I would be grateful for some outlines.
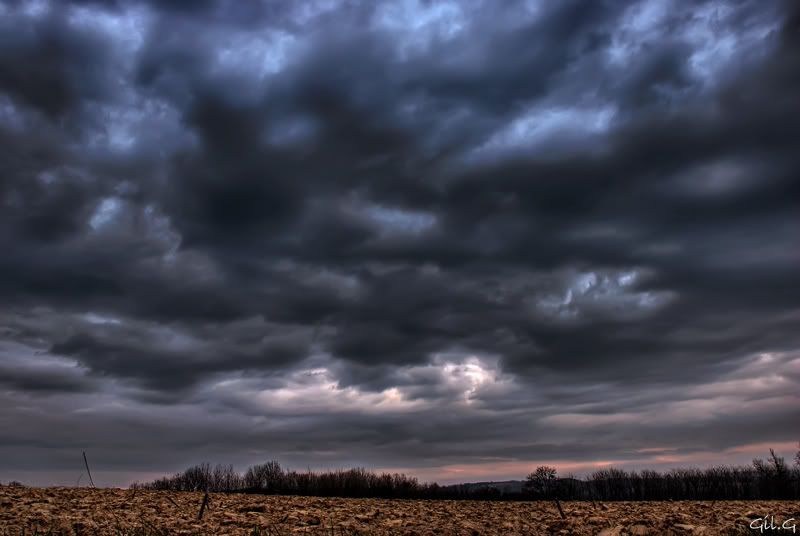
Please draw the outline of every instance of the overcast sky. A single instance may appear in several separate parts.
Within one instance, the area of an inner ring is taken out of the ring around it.
[[[746,461],[772,447],[787,455],[800,438],[800,22],[794,0],[497,1],[347,0],[0,1],[0,480],[74,485],[86,450],[99,485],[122,485],[200,462],[247,464],[274,459],[292,468],[366,467],[404,471],[445,482],[521,477],[541,462],[581,475],[603,465],[664,467]]]

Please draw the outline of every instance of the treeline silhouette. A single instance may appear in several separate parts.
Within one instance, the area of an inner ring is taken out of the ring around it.
[[[554,468],[542,467],[519,483],[519,490],[500,489],[489,484],[440,485],[435,483],[420,483],[417,478],[398,473],[377,473],[361,468],[319,472],[286,470],[275,461],[253,466],[243,473],[236,472],[231,465],[200,464],[174,475],[143,484],[137,483],[132,486],[150,490],[235,492],[290,495],[424,499],[539,500],[600,500],[604,501],[671,500],[711,500],[800,499],[800,451],[793,467],[771,450],[767,460],[755,459],[750,466],[717,466],[703,469],[693,468],[679,468],[664,472],[652,470],[632,471],[610,468],[595,471],[583,480],[571,477],[557,478]],[[541,474],[547,475],[548,481],[540,482]]]
[[[558,479],[552,491],[539,498],[548,499],[558,498],[566,500],[624,500],[628,501],[647,500],[733,500],[780,499],[793,500],[800,499],[800,466],[789,467],[782,458],[775,456],[765,461],[756,459],[752,466],[717,466],[704,469],[690,468],[678,468],[662,473],[654,470],[628,471],[615,468],[609,468],[596,471],[585,480],[568,479]]]
[[[252,466],[243,474],[237,473],[231,465],[218,465],[212,468],[208,463],[199,464],[174,475],[143,484],[134,484],[135,487],[153,490],[228,492],[236,492],[291,495],[394,498],[439,498],[444,487],[434,483],[420,483],[417,478],[398,473],[375,473],[362,468],[319,472],[286,470],[273,460],[264,464]]]

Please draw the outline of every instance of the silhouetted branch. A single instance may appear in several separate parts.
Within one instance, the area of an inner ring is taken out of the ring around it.
[[[90,482],[90,483],[93,488],[95,487],[91,474],[87,458],[85,451],[83,451],[83,457],[85,464],[86,469]]]

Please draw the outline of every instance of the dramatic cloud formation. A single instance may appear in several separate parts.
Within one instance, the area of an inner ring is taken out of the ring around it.
[[[786,450],[800,438],[800,16],[792,0],[492,1],[352,1],[4,0],[0,6],[0,475],[42,483],[73,483],[80,471],[80,451],[89,450],[101,483],[120,484],[204,460],[245,464],[274,458],[290,466],[393,468],[444,481],[521,476],[538,461],[581,473],[607,462],[632,466],[744,461],[771,445]]]

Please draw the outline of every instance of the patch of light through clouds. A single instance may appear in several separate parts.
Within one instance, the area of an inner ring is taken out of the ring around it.
[[[629,317],[651,312],[668,303],[673,297],[670,292],[635,291],[631,288],[641,276],[636,269],[615,273],[586,272],[575,275],[560,294],[554,293],[535,297],[533,301],[535,309],[549,317],[561,319],[576,319],[588,314],[601,313],[607,316]]]
[[[121,208],[121,203],[119,199],[115,198],[105,198],[100,203],[91,217],[89,223],[94,230],[99,230],[112,221]]]
[[[293,35],[283,31],[274,30],[269,32],[255,32],[242,35],[234,35],[227,38],[225,44],[215,49],[216,68],[220,70],[234,72],[244,76],[254,76],[258,79],[277,73],[282,69],[288,60],[291,48],[296,43],[296,39]]]
[[[612,126],[617,109],[611,104],[598,107],[561,107],[557,106],[535,107],[519,116],[493,135],[483,144],[467,155],[467,161],[498,157],[509,152],[532,151],[536,154],[551,154],[559,142],[568,139],[579,144],[607,132]]]
[[[365,210],[367,217],[379,227],[383,232],[390,233],[404,233],[419,234],[433,227],[436,223],[436,219],[434,215],[416,211],[411,211],[378,205],[368,205]]]
[[[121,11],[113,10],[100,10],[82,6],[70,6],[68,20],[71,25],[78,27],[83,26],[104,33],[113,40],[116,45],[121,47],[129,60],[133,60],[133,55],[140,49],[144,42],[145,35],[150,23],[150,17],[147,11],[139,7],[128,8]]]
[[[447,2],[427,2],[420,0],[400,0],[402,1],[385,3],[378,9],[376,17],[378,25],[384,29],[396,34],[399,41],[397,45],[402,56],[418,51],[425,50],[433,41],[452,39],[462,31],[467,23],[461,8],[458,4]]]

